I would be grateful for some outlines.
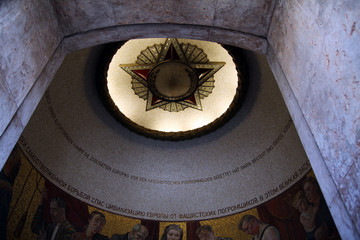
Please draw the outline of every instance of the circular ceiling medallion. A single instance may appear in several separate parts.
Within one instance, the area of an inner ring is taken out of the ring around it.
[[[244,98],[246,86],[246,82],[242,57],[239,49],[210,42],[185,39],[144,39],[108,44],[104,49],[98,65],[98,86],[103,102],[111,114],[124,125],[134,131],[147,137],[165,140],[183,140],[200,136],[214,130],[222,125],[234,114],[241,104]]]
[[[148,78],[147,77],[149,90],[157,97],[169,101],[178,101],[189,97],[194,94],[198,86],[198,78],[197,74],[193,68],[187,64],[182,62],[176,61],[167,61],[161,63],[153,68],[150,72]]]

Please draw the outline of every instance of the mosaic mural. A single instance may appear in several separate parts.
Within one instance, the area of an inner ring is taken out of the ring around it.
[[[225,217],[199,221],[164,222],[125,217],[98,209],[69,195],[44,178],[31,164],[17,145],[0,173],[1,221],[1,231],[0,239],[50,239],[51,234],[54,230],[55,223],[59,223],[55,239],[121,239],[128,234],[149,240],[181,239],[185,240],[222,239],[251,239],[253,234],[258,239],[269,239],[266,237],[276,237],[272,239],[340,239],[328,208],[322,195],[312,170],[290,188],[276,197],[250,210]],[[139,229],[133,228],[139,225]]]

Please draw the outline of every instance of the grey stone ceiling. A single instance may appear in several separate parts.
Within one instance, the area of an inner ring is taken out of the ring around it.
[[[194,0],[184,1],[163,1],[159,0],[145,1],[98,1],[91,4],[83,1],[66,1],[54,0],[53,4],[56,10],[59,21],[65,36],[94,29],[108,28],[113,26],[137,24],[143,22],[150,23],[171,23],[189,25],[210,25],[221,28],[226,28],[259,36],[266,36],[269,26],[275,4],[275,0],[256,0],[234,1],[219,1],[215,0],[203,1]]]

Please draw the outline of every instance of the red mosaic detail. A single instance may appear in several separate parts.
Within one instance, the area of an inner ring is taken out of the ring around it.
[[[145,80],[147,80],[147,78],[151,70],[152,69],[141,69],[137,70],[132,70],[133,72]]]

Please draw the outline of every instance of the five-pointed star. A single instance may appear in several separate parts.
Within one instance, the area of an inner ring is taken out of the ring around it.
[[[141,64],[137,63],[129,64],[124,64],[118,65],[135,80],[142,84],[147,90],[147,94],[146,98],[147,102],[146,107],[146,111],[151,110],[166,105],[170,105],[170,110],[168,111],[172,111],[171,106],[175,106],[174,102],[181,105],[182,110],[187,107],[190,107],[198,110],[202,110],[199,91],[199,87],[212,78],[214,74],[222,68],[226,64],[223,62],[209,62],[203,52],[201,52],[196,56],[192,53],[186,55],[180,45],[177,39],[170,38],[166,39],[165,43],[160,45],[153,45],[153,51],[147,52],[143,51],[140,59],[139,56],[137,62],[141,61]],[[159,64],[166,61],[178,61],[186,64],[192,68],[197,75],[197,81],[195,90],[188,96],[183,99],[175,101],[171,101],[155,94],[149,89],[149,80],[148,78],[151,70]],[[180,111],[177,108],[173,111]],[[205,58],[207,62],[203,62]]]

